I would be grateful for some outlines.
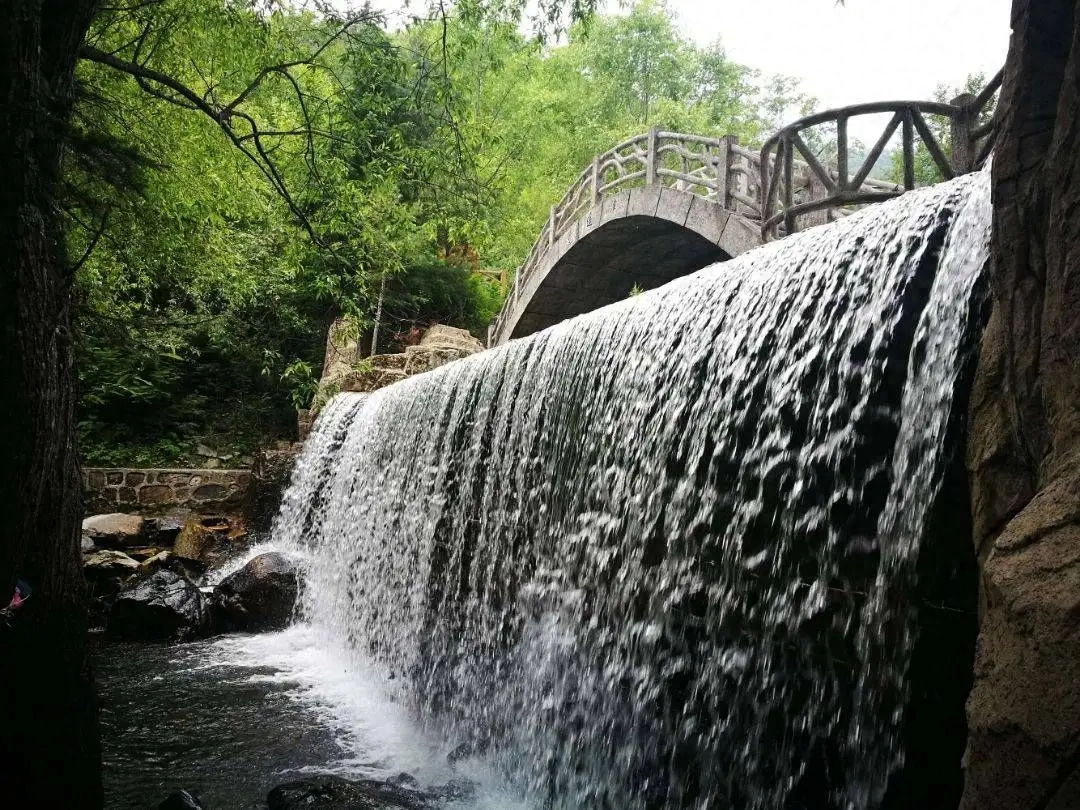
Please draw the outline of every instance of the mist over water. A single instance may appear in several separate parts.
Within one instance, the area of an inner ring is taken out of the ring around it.
[[[437,783],[447,750],[466,751],[537,808],[652,810],[683,808],[874,808],[902,765],[908,665],[916,635],[917,565],[930,509],[956,441],[948,431],[956,390],[978,329],[972,314],[990,238],[989,182],[976,174],[869,209],[832,226],[811,229],[661,288],[368,395],[341,395],[328,404],[302,454],[272,540],[308,557],[301,627],[336,664],[311,665],[306,701],[323,704],[325,720],[345,741],[375,715],[394,721],[366,729],[358,749]]]

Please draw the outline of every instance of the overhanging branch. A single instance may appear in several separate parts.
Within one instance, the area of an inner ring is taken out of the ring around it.
[[[236,109],[236,102],[225,106],[216,105],[174,77],[142,64],[126,60],[90,45],[80,47],[80,57],[112,68],[133,77],[145,91],[157,98],[172,104],[201,112],[216,123],[226,136],[260,171],[286,203],[289,209],[315,243],[340,259],[334,249],[321,238],[290,192],[281,172],[271,159],[261,140],[264,135],[254,118]],[[232,123],[235,118],[246,122],[251,131],[241,133],[236,130]],[[308,120],[299,131],[310,141],[314,130]],[[241,96],[249,96],[250,86]],[[255,147],[254,151],[247,146],[249,142]],[[262,81],[262,74],[255,80]]]

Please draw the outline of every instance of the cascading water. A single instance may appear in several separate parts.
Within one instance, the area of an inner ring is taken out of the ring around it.
[[[875,808],[903,759],[902,736],[920,540],[950,451],[946,436],[955,390],[977,331],[976,298],[989,237],[989,180],[981,174],[906,196],[828,227],[816,228],[519,341],[366,395],[341,395],[326,407],[300,461],[276,527],[276,541],[308,548],[311,558],[303,604],[306,619],[367,668],[376,668],[431,730],[496,762],[536,808]]]

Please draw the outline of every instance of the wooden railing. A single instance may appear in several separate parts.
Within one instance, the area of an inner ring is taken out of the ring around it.
[[[762,239],[769,240],[796,232],[804,224],[818,224],[843,215],[860,206],[890,199],[916,187],[916,149],[922,143],[943,180],[979,169],[988,158],[994,142],[994,118],[981,122],[1002,82],[1001,72],[977,96],[963,95],[948,104],[933,102],[881,102],[852,106],[812,115],[786,126],[764,144],[758,163],[762,173]],[[856,170],[850,164],[849,122],[858,116],[890,114],[888,124]],[[869,175],[898,130],[901,134],[903,184],[891,184],[873,180]],[[807,144],[804,134],[824,125],[835,125],[835,165],[825,166]],[[928,115],[948,118],[951,146],[947,151],[926,121]]]

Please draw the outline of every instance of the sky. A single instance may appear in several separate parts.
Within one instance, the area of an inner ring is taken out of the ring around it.
[[[677,12],[682,32],[704,46],[720,39],[730,59],[764,71],[802,77],[806,91],[818,98],[823,109],[876,100],[929,99],[940,82],[959,86],[970,73],[983,72],[991,78],[1004,64],[1008,43],[1011,0],[846,0],[846,6],[838,6],[834,0],[669,0],[669,6]]]

